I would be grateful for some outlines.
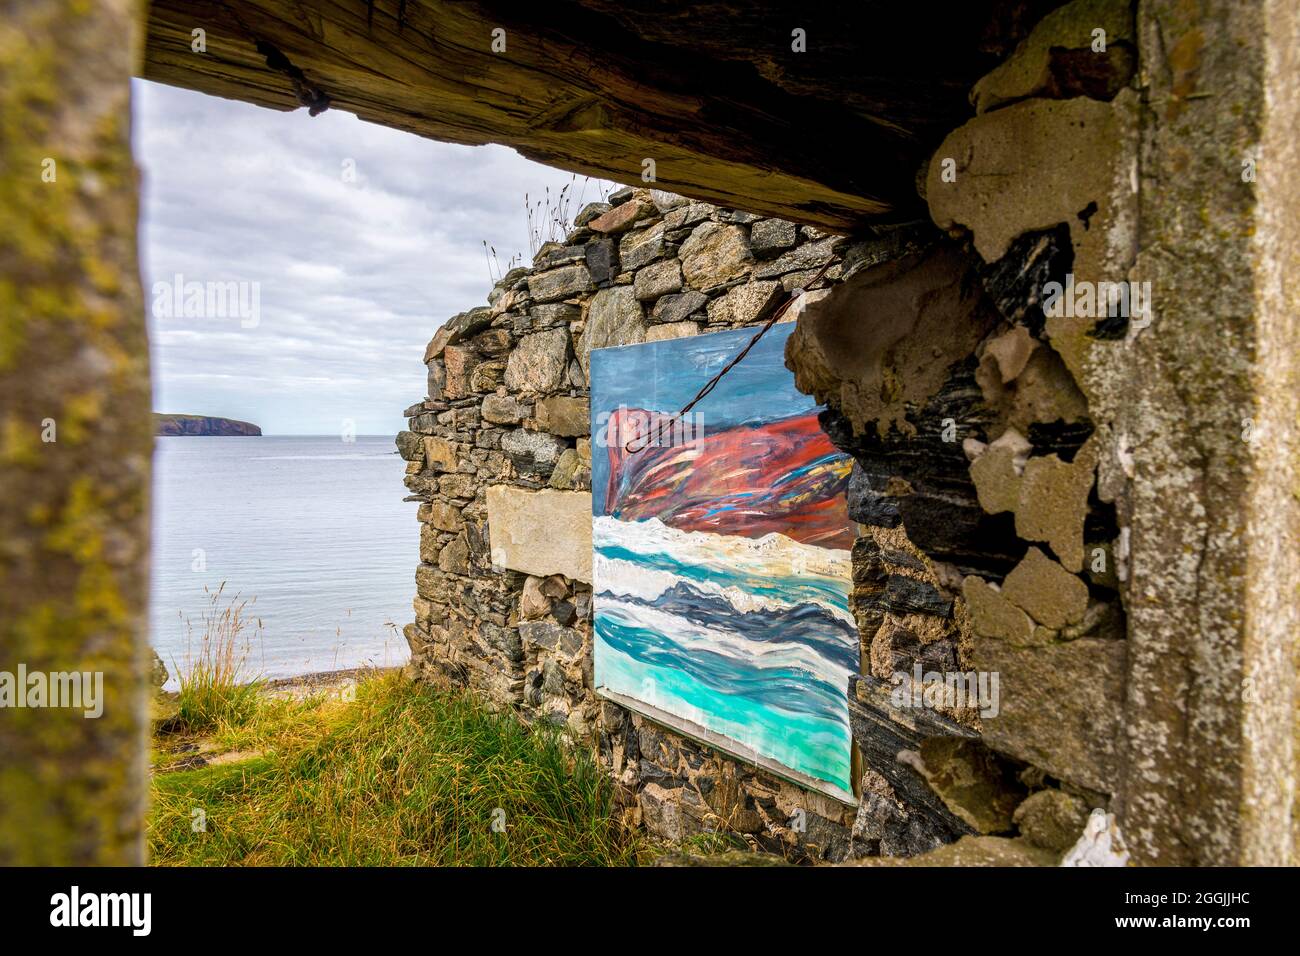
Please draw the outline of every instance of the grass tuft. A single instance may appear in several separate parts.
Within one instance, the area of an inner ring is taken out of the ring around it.
[[[196,651],[194,644],[194,630],[190,620],[186,620],[187,641],[186,660],[179,668],[173,660],[179,683],[177,726],[189,731],[197,731],[223,725],[240,725],[253,717],[264,681],[248,671],[247,664],[252,645],[249,629],[261,637],[261,620],[247,618],[246,612],[251,600],[240,600],[239,595],[223,599],[225,582],[214,592],[205,587],[209,602],[202,616],[203,632]]]
[[[156,775],[148,838],[155,864],[165,865],[625,865],[635,863],[640,841],[618,822],[614,789],[588,751],[572,748],[553,731],[525,726],[515,715],[494,713],[469,695],[413,684],[394,674],[366,679],[357,688],[356,700],[345,705],[315,701],[253,716],[240,731],[225,725],[220,732],[232,742],[270,744],[269,753],[243,762]],[[273,713],[279,713],[294,726],[275,731]],[[504,833],[494,830],[493,821],[504,822]],[[304,709],[316,715],[304,725]]]

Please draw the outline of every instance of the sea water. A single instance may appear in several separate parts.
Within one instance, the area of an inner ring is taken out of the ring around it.
[[[407,661],[408,651],[399,629],[413,618],[414,572],[418,559],[417,504],[404,501],[404,462],[395,452],[392,436],[359,436],[349,443],[337,437],[176,437],[157,438],[154,465],[151,640],[172,675],[168,688],[175,689],[175,674],[198,649],[211,593],[225,584],[218,611],[234,598],[253,600],[243,609],[250,643],[246,667],[249,675],[277,678],[366,665],[397,666]]]

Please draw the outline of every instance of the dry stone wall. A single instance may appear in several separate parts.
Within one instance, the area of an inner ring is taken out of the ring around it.
[[[907,243],[907,230],[889,229],[855,243],[810,227],[701,203],[656,190],[624,188],[580,211],[564,242],[549,242],[538,250],[532,267],[511,269],[492,289],[487,304],[456,316],[437,330],[426,352],[428,396],[406,411],[410,427],[396,438],[422,528],[414,622],[405,627],[415,673],[426,679],[449,679],[530,719],[549,721],[599,745],[602,759],[629,794],[629,812],[658,834],[672,839],[711,829],[749,833],[755,844],[808,857],[842,859],[850,854],[855,810],[732,760],[595,696],[592,661],[589,358],[591,350],[759,324],[826,265],[829,282],[870,261],[896,255]]]

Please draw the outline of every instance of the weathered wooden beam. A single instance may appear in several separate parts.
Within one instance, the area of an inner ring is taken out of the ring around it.
[[[623,4],[601,0],[558,0],[544,5],[474,2],[336,0],[308,5],[278,0],[159,0],[150,5],[144,78],[280,109],[327,107],[431,138],[466,144],[502,143],[540,162],[623,182],[640,182],[650,159],[659,186],[691,197],[847,232],[867,221],[916,215],[915,175],[943,134],[969,115],[968,90],[1057,0],[1005,0],[957,5],[942,3],[828,5],[823,11],[802,3]],[[196,53],[193,31],[203,29],[205,50]],[[798,52],[795,31],[802,31],[807,50]]]

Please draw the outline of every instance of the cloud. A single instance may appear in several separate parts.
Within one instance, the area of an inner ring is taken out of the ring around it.
[[[491,279],[483,241],[494,247],[502,270],[516,252],[531,261],[525,194],[535,200],[570,183],[572,175],[528,161],[503,146],[470,147],[439,143],[368,123],[334,110],[310,118],[305,110],[283,113],[138,80],[133,82],[135,153],[142,171],[141,264],[147,309],[153,304],[155,283],[234,283],[259,305],[256,324],[218,315],[151,317],[155,409],[230,417],[257,422],[267,434],[337,434],[349,419],[360,434],[391,434],[403,427],[402,410],[425,395],[423,349],[435,330],[450,316],[485,302]],[[587,181],[584,201],[597,200],[610,184]],[[583,178],[570,188],[583,192]]]

